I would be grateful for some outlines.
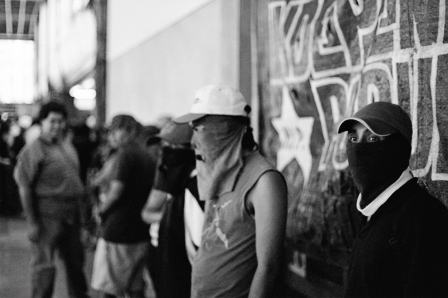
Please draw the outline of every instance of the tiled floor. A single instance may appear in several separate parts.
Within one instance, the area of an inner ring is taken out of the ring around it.
[[[26,223],[24,219],[18,218],[4,218],[0,217],[0,298],[23,298],[30,297],[30,249],[26,234]],[[53,298],[65,298],[67,295],[64,273],[61,262],[57,262],[57,277]],[[85,271],[89,280],[92,266],[93,251],[86,250],[86,262]],[[90,295],[94,298],[99,297],[99,293],[92,290]],[[150,288],[146,297],[152,298],[155,296]]]

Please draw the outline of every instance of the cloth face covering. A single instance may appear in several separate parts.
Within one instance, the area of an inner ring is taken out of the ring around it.
[[[224,193],[232,191],[238,175],[243,165],[242,139],[247,127],[246,123],[236,117],[226,116],[216,116],[215,115],[205,117],[195,122],[195,130],[193,136],[192,142],[195,147],[195,154],[200,157],[196,165],[198,173],[198,189],[201,200],[216,199]]]
[[[163,146],[160,158],[159,159],[159,164],[157,168],[155,180],[153,188],[159,190],[172,194],[174,196],[182,194],[189,177],[195,166],[195,160],[194,151],[190,148],[172,148],[169,146]]]
[[[355,143],[347,142],[347,154],[350,171],[357,186],[362,195],[361,207],[365,207],[390,185],[398,179],[402,173],[409,165],[410,151],[410,147],[406,140],[399,134],[395,134],[385,138],[384,140],[372,143]]]

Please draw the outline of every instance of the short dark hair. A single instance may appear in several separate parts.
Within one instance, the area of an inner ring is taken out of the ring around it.
[[[121,114],[114,117],[113,118],[109,127],[110,131],[117,129],[123,129],[128,132],[133,132],[137,135],[139,134],[142,128],[142,125],[133,117],[129,115]]]
[[[247,129],[244,135],[243,134],[242,145],[243,149],[245,149],[251,151],[256,151],[260,148],[259,147],[258,143],[255,142],[253,134],[253,130],[251,126],[249,124],[246,129]]]
[[[62,114],[63,118],[67,120],[67,111],[63,104],[56,102],[52,101],[43,105],[40,110],[39,115],[39,122],[40,122],[47,118],[48,116],[51,112],[56,113]]]

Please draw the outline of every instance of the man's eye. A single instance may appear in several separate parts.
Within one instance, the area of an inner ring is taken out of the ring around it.
[[[367,138],[367,142],[370,142],[371,143],[379,141],[379,138],[377,136],[373,135],[372,135]]]
[[[193,125],[192,129],[197,132],[202,132],[204,128],[204,126],[202,125]]]
[[[353,135],[349,135],[348,138],[349,142],[354,143],[358,142],[357,141],[357,136]]]

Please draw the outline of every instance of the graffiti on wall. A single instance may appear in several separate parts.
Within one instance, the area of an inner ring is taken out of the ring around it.
[[[388,101],[401,105],[410,115],[413,125],[411,168],[415,176],[421,178],[434,194],[447,204],[448,200],[448,27],[446,0],[407,1],[401,0],[350,0],[344,1],[304,0],[274,1],[269,3],[270,88],[273,102],[281,102],[278,112],[270,121],[278,137],[277,166],[285,175],[291,188],[288,221],[288,237],[307,240],[319,247],[326,246],[344,250],[351,246],[354,232],[347,232],[350,216],[347,210],[356,193],[350,180],[345,152],[345,134],[337,134],[337,127],[344,118],[352,115],[363,106],[374,101]]]

